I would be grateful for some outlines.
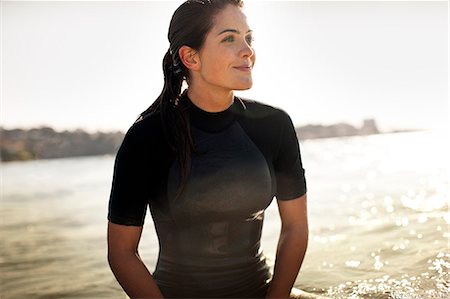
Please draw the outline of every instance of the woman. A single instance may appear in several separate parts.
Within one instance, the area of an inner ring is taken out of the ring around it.
[[[184,2],[175,12],[170,23],[168,38],[171,45],[163,60],[165,83],[162,93],[129,129],[117,154],[108,213],[108,258],[111,268],[119,283],[131,298],[288,298],[303,260],[307,248],[308,232],[306,201],[306,186],[296,134],[289,116],[281,110],[253,101],[241,99],[233,95],[233,90],[246,90],[252,86],[252,71],[255,61],[255,53],[252,47],[252,34],[242,10],[242,2],[237,0],[195,1]],[[273,277],[259,248],[264,211],[276,195],[282,224]],[[149,205],[159,240],[160,250],[155,271],[151,274],[139,257],[138,248],[147,205]],[[188,88],[182,92],[183,81]]]

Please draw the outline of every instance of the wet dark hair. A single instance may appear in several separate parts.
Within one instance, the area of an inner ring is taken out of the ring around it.
[[[191,134],[189,117],[187,111],[187,104],[185,98],[181,95],[183,82],[189,80],[189,71],[181,61],[178,53],[180,48],[185,45],[197,51],[201,49],[203,45],[207,34],[213,26],[215,16],[228,5],[234,5],[238,7],[243,7],[243,0],[188,0],[179,6],[174,13],[169,26],[168,38],[170,45],[163,59],[164,86],[162,91],[158,98],[144,111],[139,116],[138,121],[151,114],[159,112],[167,141],[173,151],[179,163],[181,171],[180,185],[176,197],[181,194],[184,188],[189,172],[192,153],[194,152],[194,144]]]

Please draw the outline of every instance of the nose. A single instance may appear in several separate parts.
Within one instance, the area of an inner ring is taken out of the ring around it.
[[[246,41],[243,41],[242,43],[242,47],[240,52],[240,56],[245,58],[252,57],[254,54],[254,50],[252,46]]]

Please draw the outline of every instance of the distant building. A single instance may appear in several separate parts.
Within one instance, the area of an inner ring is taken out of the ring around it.
[[[361,127],[360,134],[363,135],[379,134],[379,131],[376,125],[376,121],[373,119],[365,119],[363,122],[363,126]]]

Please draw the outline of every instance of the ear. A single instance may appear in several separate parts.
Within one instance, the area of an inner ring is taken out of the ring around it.
[[[179,50],[179,56],[181,61],[189,70],[193,70],[194,71],[198,70],[200,66],[200,62],[197,51],[188,46],[181,46]]]

